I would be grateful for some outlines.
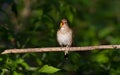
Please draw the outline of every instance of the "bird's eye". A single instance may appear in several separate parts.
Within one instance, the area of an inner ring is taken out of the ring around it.
[[[67,22],[63,22],[66,24],[67,24]]]

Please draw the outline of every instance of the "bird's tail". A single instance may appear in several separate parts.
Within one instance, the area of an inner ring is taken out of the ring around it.
[[[68,50],[66,48],[64,58],[67,59],[68,59]]]

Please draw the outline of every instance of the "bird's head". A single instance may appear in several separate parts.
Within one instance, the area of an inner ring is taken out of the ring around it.
[[[67,20],[66,19],[62,19],[60,23],[60,27],[64,27],[62,26],[67,25]]]

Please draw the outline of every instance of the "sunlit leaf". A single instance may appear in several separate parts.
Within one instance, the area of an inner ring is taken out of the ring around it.
[[[52,66],[44,65],[39,71],[39,72],[46,73],[54,73],[59,71],[61,69],[56,68]]]

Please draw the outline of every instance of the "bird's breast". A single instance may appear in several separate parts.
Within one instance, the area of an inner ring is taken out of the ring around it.
[[[70,32],[65,32],[67,33],[61,32],[60,31],[57,35],[58,42],[64,45],[69,45],[72,39],[72,33]]]

